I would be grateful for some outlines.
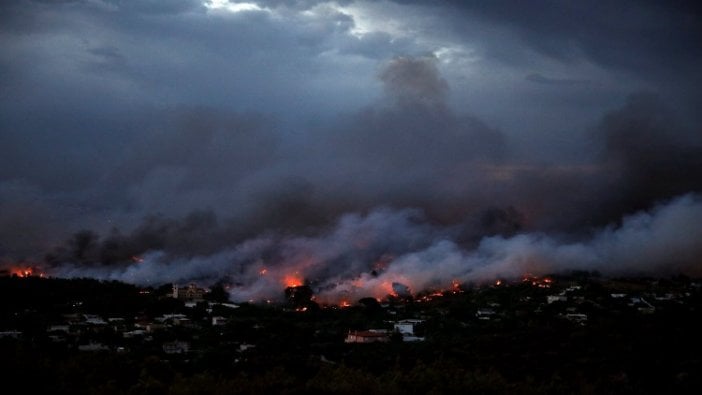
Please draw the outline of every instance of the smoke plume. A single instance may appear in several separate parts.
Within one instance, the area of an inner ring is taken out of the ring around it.
[[[448,101],[451,91],[438,70],[436,57],[423,57],[398,57],[386,62],[377,75],[385,96],[374,104],[310,127],[303,137],[284,138],[274,122],[261,116],[198,108],[176,109],[144,121],[144,135],[134,140],[95,181],[95,190],[81,190],[76,210],[59,198],[38,203],[28,198],[35,190],[0,184],[0,208],[9,214],[0,214],[0,253],[7,266],[27,257],[30,262],[45,266],[48,274],[65,277],[91,277],[154,285],[171,282],[229,283],[233,300],[279,299],[285,286],[308,284],[322,301],[334,302],[447,287],[454,282],[478,282],[517,276],[579,269],[613,273],[700,273],[702,236],[702,139],[697,130],[677,120],[673,112],[654,94],[635,94],[620,108],[607,112],[589,134],[591,145],[582,147],[588,161],[549,163],[549,146],[518,157],[508,136],[475,116],[454,110]],[[80,216],[80,209],[91,213],[80,225],[85,227],[51,249],[7,230],[21,223],[27,237],[53,235],[60,221]],[[144,214],[141,222],[132,220],[105,228],[103,218],[127,216],[131,211]],[[42,188],[62,190],[50,176]],[[89,231],[95,222],[104,225]]]
[[[86,276],[144,284],[155,284],[196,280],[212,283],[223,279],[232,286],[230,292],[234,300],[256,300],[279,299],[285,286],[308,284],[312,287],[320,301],[334,303],[371,296],[381,298],[391,294],[404,294],[430,289],[446,289],[453,283],[481,282],[520,277],[526,273],[537,275],[575,270],[595,270],[609,275],[631,274],[674,273],[701,274],[702,238],[702,199],[697,195],[685,195],[649,209],[623,218],[620,225],[612,225],[601,229],[586,240],[569,242],[541,233],[521,233],[510,237],[498,236],[484,237],[473,250],[462,248],[456,241],[457,229],[433,226],[418,211],[381,209],[365,214],[346,214],[325,233],[312,237],[275,234],[250,239],[213,254],[174,258],[159,250],[150,251],[141,257],[142,261],[118,267],[93,267],[65,264],[55,269],[54,274],[67,277]]]

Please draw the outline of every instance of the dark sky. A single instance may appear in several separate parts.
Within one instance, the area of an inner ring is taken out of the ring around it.
[[[700,11],[692,1],[345,1],[228,1],[11,0],[0,3],[0,259],[9,264],[19,260],[93,266],[125,265],[130,256],[155,252],[161,265],[177,259],[211,259],[267,237],[278,246],[297,238],[329,241],[349,217],[368,222],[375,214],[403,228],[393,242],[385,240],[361,257],[350,258],[342,253],[319,260],[342,262],[313,272],[321,279],[352,261],[376,260],[382,250],[394,257],[425,251],[444,241],[468,256],[494,237],[509,241],[542,234],[554,243],[586,243],[586,249],[609,232],[623,231],[631,216],[684,206],[700,214],[702,182],[702,32]],[[286,261],[284,250],[261,247],[245,259],[227,257],[224,261]],[[699,267],[702,262],[675,257],[675,267]],[[686,233],[702,245],[702,231],[698,226]],[[217,275],[235,275],[225,262]]]

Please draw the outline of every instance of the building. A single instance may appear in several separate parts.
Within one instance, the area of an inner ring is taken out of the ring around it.
[[[187,342],[179,341],[175,341],[171,342],[165,343],[162,345],[163,351],[167,354],[184,354],[189,352],[189,345]]]
[[[197,287],[196,285],[192,283],[185,287],[182,287],[174,283],[172,286],[172,298],[188,301],[204,301],[204,296],[207,292],[207,289]]]
[[[408,335],[413,336],[415,332],[416,325],[421,324],[424,320],[414,319],[404,319],[406,320],[397,321],[394,325],[394,331],[402,334],[403,335]]]
[[[390,339],[387,330],[369,330],[367,331],[349,331],[345,340],[346,343],[365,343],[388,342]]]
[[[481,320],[489,320],[496,315],[496,311],[490,308],[480,308],[482,309],[478,309],[476,313],[476,317]]]
[[[550,304],[554,303],[555,302],[567,302],[568,299],[567,296],[563,295],[548,295],[547,298],[547,303]]]
[[[91,343],[78,345],[78,350],[81,351],[95,352],[98,351],[105,351],[109,350],[109,347],[101,343],[99,343],[89,342]]]
[[[587,322],[588,318],[589,317],[585,314],[579,313],[569,313],[565,315],[565,318],[572,322],[577,323],[583,325]]]
[[[12,331],[0,331],[0,338],[9,338],[18,339],[21,335],[22,337],[22,332],[20,331],[10,330]]]

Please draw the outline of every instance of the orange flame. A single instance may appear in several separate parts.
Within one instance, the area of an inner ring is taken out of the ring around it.
[[[381,284],[387,296],[388,295],[389,295],[393,297],[398,297],[398,295],[393,288],[391,283],[387,281],[386,281]]]
[[[286,287],[297,287],[303,285],[303,282],[301,278],[297,272],[296,273],[287,275],[283,277],[283,282]]]
[[[9,269],[10,275],[22,278],[35,277],[33,276],[40,277],[44,278],[44,273],[36,271],[33,267],[15,267]]]

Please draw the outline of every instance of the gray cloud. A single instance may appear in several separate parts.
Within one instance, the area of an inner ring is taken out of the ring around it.
[[[590,84],[591,82],[587,80],[583,80],[566,78],[559,78],[547,77],[542,75],[538,73],[531,73],[524,78],[528,81],[540,84],[551,85],[560,85],[564,86],[571,85],[577,85]]]

